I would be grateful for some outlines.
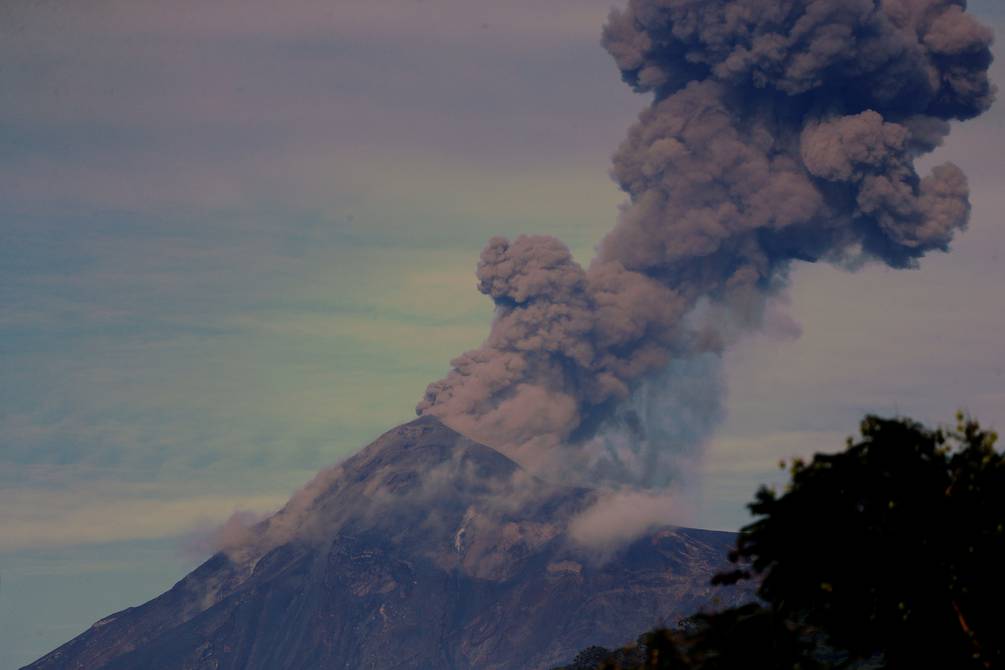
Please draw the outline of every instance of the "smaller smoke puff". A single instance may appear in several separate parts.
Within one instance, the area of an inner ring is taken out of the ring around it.
[[[264,520],[265,516],[246,510],[237,510],[221,525],[198,530],[189,538],[185,545],[186,550],[199,557],[219,551],[223,551],[236,557],[243,556],[250,551],[257,541],[256,525]]]
[[[970,210],[966,177],[956,165],[943,164],[922,178],[914,169],[915,160],[939,146],[949,132],[949,121],[971,119],[991,107],[996,92],[987,77],[993,33],[965,12],[964,0],[629,0],[626,10],[611,12],[602,40],[629,85],[654,97],[613,157],[612,176],[630,198],[588,269],[580,267],[557,239],[542,237],[491,240],[478,265],[479,289],[494,300],[498,311],[489,336],[482,346],[455,359],[447,377],[430,385],[416,412],[438,416],[451,426],[552,477],[662,485],[677,475],[676,455],[690,456],[721,412],[721,397],[707,402],[705,420],[681,417],[702,429],[675,433],[666,426],[677,417],[654,418],[638,412],[638,394],[680,396],[705,387],[682,362],[716,353],[743,331],[762,325],[765,307],[786,284],[792,261],[828,261],[851,269],[873,259],[898,268],[914,267],[929,251],[946,251],[955,234],[966,226]],[[697,309],[718,319],[696,319]]]
[[[568,527],[569,537],[576,544],[589,550],[592,555],[604,558],[608,552],[612,552],[655,529],[674,523],[680,523],[683,518],[680,502],[668,494],[639,491],[623,491],[609,493],[571,520]]]

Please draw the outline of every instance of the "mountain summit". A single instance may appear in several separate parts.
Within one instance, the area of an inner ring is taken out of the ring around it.
[[[668,527],[635,541],[602,561],[569,539],[568,522],[597,500],[594,491],[545,484],[495,450],[467,439],[429,416],[393,429],[338,466],[322,472],[278,513],[251,528],[224,536],[224,548],[158,598],[102,619],[82,634],[26,668],[33,670],[284,670],[288,669],[527,670],[550,667],[591,644],[620,645],[654,625],[671,623],[705,605],[713,595],[708,583],[733,543],[733,534]]]

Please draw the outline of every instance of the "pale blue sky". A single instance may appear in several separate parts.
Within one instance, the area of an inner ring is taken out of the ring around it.
[[[473,287],[476,256],[489,236],[536,232],[561,236],[584,262],[613,220],[622,197],[607,176],[610,155],[646,100],[629,92],[597,38],[610,1],[405,0],[284,3],[282,12],[263,2],[104,2],[88,6],[15,0],[0,8],[0,443],[0,668],[17,667],[81,631],[104,614],[156,595],[200,561],[185,540],[239,508],[270,509],[321,467],[348,454],[384,429],[408,418],[426,383],[442,375],[451,357],[480,342],[492,309]],[[865,411],[906,413],[928,421],[946,421],[958,406],[1004,427],[1005,228],[1001,224],[1005,116],[1000,105],[983,118],[958,128],[935,160],[955,159],[971,176],[973,223],[951,254],[928,258],[917,272],[869,268],[855,275],[825,267],[796,268],[788,309],[804,330],[798,339],[751,337],[727,356],[728,414],[692,484],[693,525],[735,529],[758,482],[776,480],[778,458],[838,446]],[[979,0],[970,9],[1003,31],[1005,12],[994,0]]]

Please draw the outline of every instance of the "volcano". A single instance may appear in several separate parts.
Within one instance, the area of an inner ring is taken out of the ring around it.
[[[665,527],[601,557],[574,543],[567,530],[569,521],[597,500],[595,490],[551,485],[533,477],[501,453],[458,434],[433,417],[423,417],[392,430],[338,466],[322,473],[274,516],[254,526],[159,597],[107,617],[26,668],[33,670],[178,670],[393,669],[416,670],[530,670],[555,666],[589,645],[619,646],[655,625],[669,625],[714,601],[729,605],[745,594],[708,585],[736,538],[730,533]]]

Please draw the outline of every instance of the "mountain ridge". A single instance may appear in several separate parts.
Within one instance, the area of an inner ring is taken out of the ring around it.
[[[724,562],[733,534],[667,527],[632,542],[606,563],[596,561],[567,537],[567,522],[595,501],[595,491],[550,485],[534,478],[501,453],[458,434],[432,417],[422,417],[387,432],[344,462],[319,474],[280,511],[248,530],[156,599],[105,618],[24,670],[120,670],[133,668],[210,670],[331,668],[497,670],[545,668],[562,661],[589,644],[619,645],[651,625],[670,622],[710,602],[714,594],[707,580]]]

